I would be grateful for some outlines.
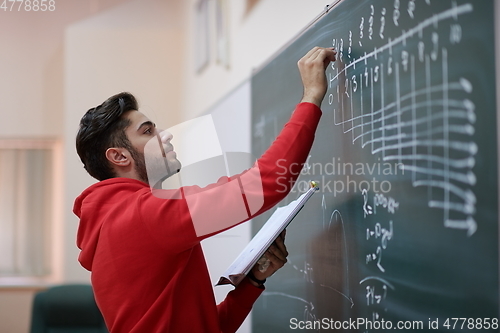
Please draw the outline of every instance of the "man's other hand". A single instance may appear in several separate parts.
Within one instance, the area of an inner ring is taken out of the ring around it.
[[[256,264],[252,269],[252,272],[255,278],[259,280],[264,280],[271,276],[287,262],[288,251],[284,243],[285,239],[286,231],[285,229],[272,244],[267,250],[264,255],[269,260],[267,269],[263,270],[264,271],[259,270],[260,264]],[[250,280],[254,285],[259,286],[255,281]]]

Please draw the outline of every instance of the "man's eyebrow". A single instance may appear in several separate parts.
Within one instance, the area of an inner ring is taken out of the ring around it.
[[[139,131],[145,126],[149,126],[156,127],[156,125],[151,121],[146,121],[142,123],[138,126],[137,131]]]

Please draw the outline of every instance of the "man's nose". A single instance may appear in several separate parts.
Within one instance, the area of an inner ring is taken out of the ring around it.
[[[161,142],[165,144],[170,142],[172,140],[173,136],[170,132],[166,130],[162,130],[158,129],[159,134]]]

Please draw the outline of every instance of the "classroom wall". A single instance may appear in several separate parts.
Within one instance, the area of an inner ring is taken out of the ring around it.
[[[214,44],[212,40],[212,47],[210,64],[200,73],[196,73],[196,69],[193,65],[196,57],[200,51],[197,48],[194,30],[196,26],[193,13],[197,0],[185,1],[187,9],[190,14],[186,23],[185,28],[189,37],[187,41],[185,76],[183,95],[184,108],[182,115],[183,120],[197,116],[210,106],[214,104],[232,89],[250,76],[252,71],[274,54],[303,29],[316,17],[321,13],[330,0],[310,0],[306,1],[296,0],[265,0],[255,1],[235,0],[227,1],[229,64],[229,68],[216,64],[215,58]],[[214,22],[211,23],[212,37],[214,39]],[[248,3],[256,3],[249,11]]]
[[[74,22],[96,14],[129,0],[82,0],[80,1],[58,1],[55,12],[36,13],[16,10],[5,12],[1,10],[0,29],[0,44],[2,48],[0,55],[0,94],[2,101],[2,120],[0,124],[0,137],[36,137],[40,136],[61,137],[63,132],[63,111],[64,105],[63,82],[64,50],[63,39],[65,27]]]

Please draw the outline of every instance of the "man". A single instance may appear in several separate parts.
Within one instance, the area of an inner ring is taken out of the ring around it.
[[[152,122],[139,111],[134,97],[126,92],[112,96],[101,105],[88,111],[82,118],[76,140],[77,151],[88,173],[100,181],[86,189],[75,201],[74,212],[80,219],[76,245],[82,250],[78,259],[83,267],[92,272],[92,283],[97,303],[111,332],[235,332],[248,314],[253,304],[264,289],[265,280],[285,264],[287,255],[282,234],[266,252],[269,268],[263,272],[255,266],[246,278],[219,305],[215,304],[212,287],[200,243],[203,239],[243,222],[271,208],[287,195],[276,179],[283,176],[293,183],[308,155],[321,114],[319,107],[326,92],[325,70],[330,61],[334,61],[336,52],[331,48],[316,47],[307,53],[298,63],[304,89],[303,98],[279,136],[253,167],[239,175],[222,178],[216,183],[203,188],[193,186],[172,190],[163,190],[164,197],[153,195],[148,180],[144,151],[151,139],[158,138],[163,150],[168,176],[177,172],[181,167],[171,144],[172,136],[159,133]],[[237,202],[244,200],[249,216],[239,218],[234,214],[222,214],[220,219],[212,216],[231,210]],[[223,194],[234,187],[241,191],[239,196]],[[286,161],[287,173],[283,175],[283,161]],[[261,204],[253,205],[260,200]]]

